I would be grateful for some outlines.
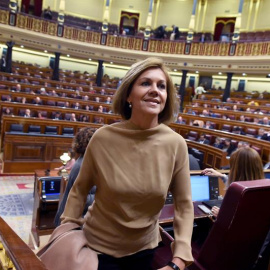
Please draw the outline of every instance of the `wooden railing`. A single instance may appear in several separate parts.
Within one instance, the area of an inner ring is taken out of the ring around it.
[[[81,128],[87,126],[95,128],[99,128],[101,125],[89,123],[62,121],[55,121],[47,119],[26,118],[20,117],[2,116],[2,125],[3,143],[4,147],[3,152],[3,170],[5,173],[16,172],[32,172],[36,169],[52,169],[59,166],[60,162],[59,158],[62,153],[67,151],[70,148],[72,137],[66,137],[61,135],[64,127],[72,127],[74,130],[74,135]],[[226,153],[219,149],[209,146],[203,145],[199,143],[187,140],[188,147],[195,148],[204,153],[204,162],[205,166],[210,166],[218,169],[219,168],[228,164],[228,160],[226,158]],[[10,126],[15,123],[17,124],[22,123],[26,128],[30,125],[39,125],[41,128],[41,134],[18,133],[14,134],[10,133]],[[43,133],[47,125],[53,125],[58,127],[58,135],[47,135]],[[171,124],[170,127],[181,134],[181,125],[175,124]]]
[[[211,135],[215,137],[225,138],[232,139],[236,141],[242,141],[246,142],[260,150],[260,155],[264,163],[267,163],[269,158],[270,150],[270,144],[269,142],[264,140],[260,140],[255,138],[242,135],[235,134],[228,132],[219,130],[207,129],[189,125],[187,124],[171,124],[170,127],[180,134],[181,134],[185,139],[190,131],[194,131],[198,133],[198,135],[202,134],[206,134]],[[199,119],[197,118],[199,117],[190,115],[182,114],[183,117],[187,117],[183,119],[194,119],[192,120]]]
[[[6,270],[6,269],[27,270],[44,270],[48,269],[45,266],[34,253],[23,241],[10,227],[0,216],[0,268]]]
[[[58,37],[71,40],[121,49],[152,52],[157,53],[183,55],[214,56],[251,56],[268,55],[268,46],[269,42],[265,41],[261,42],[249,42],[243,43],[241,42],[234,44],[222,42],[209,42],[202,43],[196,42],[190,43],[186,43],[186,41],[180,41],[160,40],[152,39],[146,40],[142,37],[116,36],[99,32],[89,31],[84,29],[62,25],[58,25],[57,22],[50,21],[35,17],[22,13],[18,13],[15,15],[15,27],[42,34],[54,37]],[[7,25],[9,24],[9,10],[0,9],[0,23]]]
[[[197,103],[199,107],[203,107],[204,103],[205,104],[209,107],[205,108],[208,109],[208,110],[214,108],[214,106],[220,106],[224,107],[228,109],[228,112],[232,110],[233,110],[233,106],[236,105],[238,110],[242,109],[243,110],[242,112],[246,111],[247,108],[250,108],[251,111],[255,111],[258,109],[263,112],[264,110],[268,115],[270,112],[270,106],[266,106],[267,103],[261,102],[263,103],[259,105],[261,106],[249,105],[247,105],[248,102],[250,102],[250,100],[245,104],[241,104],[224,102],[221,103],[221,102],[210,100],[202,100],[196,99],[192,101],[192,106],[193,106]],[[260,103],[260,100],[256,100],[258,99],[254,100],[259,103]],[[270,105],[270,99],[268,102],[269,102]],[[196,109],[195,106],[194,109]]]
[[[228,116],[226,117],[230,118],[230,116],[236,120],[240,121],[240,116],[242,115],[247,118],[251,118],[252,120],[255,118],[259,119],[263,119],[267,115],[251,113],[252,112],[240,111],[226,110],[210,108],[196,107],[191,106],[193,105],[186,105],[184,111],[185,113],[192,112],[196,112],[197,116],[198,115],[202,114],[203,110],[206,110],[211,112],[211,114],[221,115],[220,119],[223,116]],[[227,124],[231,123],[227,121]]]

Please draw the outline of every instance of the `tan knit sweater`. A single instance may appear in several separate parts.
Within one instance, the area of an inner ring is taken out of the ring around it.
[[[90,246],[97,251],[116,257],[126,256],[142,250],[155,248],[160,240],[158,219],[164,203],[169,187],[173,194],[175,203],[175,211],[174,228],[175,238],[174,255],[190,262],[192,258],[190,245],[194,218],[190,183],[188,154],[185,140],[179,135],[163,124],[147,130],[142,130],[129,121],[125,121],[100,128],[93,136],[87,148],[80,172],[70,192],[64,213],[61,218],[63,223],[69,222],[84,223],[84,230]],[[81,217],[86,197],[93,185],[98,186],[94,203],[89,209],[84,219]]]

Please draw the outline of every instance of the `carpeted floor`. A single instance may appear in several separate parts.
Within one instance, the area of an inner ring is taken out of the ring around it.
[[[12,176],[14,175],[6,176],[7,175],[1,176],[0,174],[0,215],[17,234],[21,237],[23,241],[27,244],[29,243],[29,239],[31,228],[33,208],[33,195],[34,177],[33,175],[21,176]]]

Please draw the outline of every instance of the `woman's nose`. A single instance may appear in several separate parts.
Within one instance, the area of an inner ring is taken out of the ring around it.
[[[149,94],[156,96],[158,95],[158,89],[157,85],[153,84],[154,85],[151,85],[149,92]]]

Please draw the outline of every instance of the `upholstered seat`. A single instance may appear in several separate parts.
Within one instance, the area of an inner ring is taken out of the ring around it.
[[[261,180],[237,182],[232,183],[227,191],[220,209],[219,215],[203,245],[199,251],[194,263],[187,269],[194,270],[224,270],[231,269],[229,270],[251,269],[257,259],[261,248],[264,242],[270,227],[270,213],[267,209],[270,204],[270,179]]]
[[[41,127],[36,125],[30,125],[28,128],[28,133],[36,134],[40,134],[41,132]]]
[[[199,250],[192,250],[195,256],[193,264],[187,267],[188,270],[233,270],[252,269],[253,266],[263,245],[270,228],[270,211],[267,210],[270,203],[270,180],[268,179],[250,181],[236,182],[231,184],[227,191],[220,209],[218,217],[207,237],[205,241],[201,247],[196,246]],[[162,243],[158,248],[154,258],[153,269],[157,269],[166,265],[172,258],[172,253],[170,248],[173,238],[164,231],[161,231]]]

